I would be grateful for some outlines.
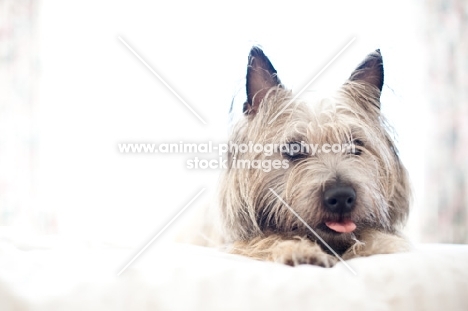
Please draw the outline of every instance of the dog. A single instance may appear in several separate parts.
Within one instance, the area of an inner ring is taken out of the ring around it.
[[[381,51],[376,50],[368,55],[351,74],[348,80],[332,95],[313,101],[294,98],[294,94],[282,84],[273,65],[260,47],[254,46],[249,53],[246,80],[246,100],[241,118],[234,126],[230,138],[231,145],[268,145],[283,146],[270,153],[230,148],[227,157],[229,166],[220,180],[219,203],[224,239],[230,244],[229,252],[261,260],[272,261],[294,266],[305,263],[330,268],[341,258],[345,260],[357,257],[408,251],[412,248],[401,232],[409,212],[411,194],[407,171],[400,160],[392,136],[392,130],[381,112],[380,97],[384,81],[384,72]],[[313,152],[303,146],[314,145],[321,146],[342,145],[353,146],[339,152]],[[259,162],[277,163],[269,171],[258,165]],[[238,164],[258,162],[256,166],[242,167]]]

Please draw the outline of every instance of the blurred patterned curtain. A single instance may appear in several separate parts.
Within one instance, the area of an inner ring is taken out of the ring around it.
[[[25,229],[44,232],[40,218],[34,210],[32,202],[36,146],[34,126],[34,106],[36,98],[38,70],[37,50],[38,46],[37,29],[36,25],[38,10],[38,2],[33,0],[0,0],[0,228],[4,234],[6,228]]]
[[[432,132],[431,143],[427,148],[425,156],[428,160],[425,202],[421,208],[423,217],[422,221],[424,225],[422,234],[424,241],[437,242],[468,243],[468,0],[431,0],[426,2],[427,16],[426,22],[427,26],[428,79],[428,95],[432,117]]]

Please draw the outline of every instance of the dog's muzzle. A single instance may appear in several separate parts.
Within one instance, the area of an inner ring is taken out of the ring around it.
[[[356,225],[349,217],[350,212],[354,209],[356,201],[356,194],[355,190],[351,186],[343,185],[338,184],[331,187],[326,190],[323,194],[323,203],[325,208],[330,212],[338,216],[339,220],[337,221],[326,221],[325,224],[328,228],[338,233],[348,233],[352,232],[356,229]]]

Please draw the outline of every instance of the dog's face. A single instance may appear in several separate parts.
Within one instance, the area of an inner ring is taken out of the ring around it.
[[[244,118],[235,127],[230,141],[235,144],[281,145],[275,152],[229,152],[228,162],[253,161],[282,163],[280,167],[263,166],[256,168],[229,167],[223,180],[220,196],[225,229],[231,239],[247,239],[269,232],[308,235],[312,239],[316,239],[275,195],[270,188],[276,193],[334,249],[340,253],[354,243],[353,239],[369,228],[392,233],[407,217],[410,194],[406,172],[400,161],[384,120],[380,113],[380,94],[383,83],[383,70],[381,54],[378,50],[368,56],[351,75],[348,81],[332,96],[310,102],[293,99],[293,95],[283,87],[272,64],[259,48],[253,48],[250,54],[247,75],[247,101],[244,107]]]

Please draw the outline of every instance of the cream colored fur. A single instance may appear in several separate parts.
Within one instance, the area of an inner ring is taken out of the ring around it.
[[[309,144],[359,143],[359,154],[341,153],[319,153],[289,160],[289,167],[268,172],[258,169],[229,168],[223,175],[219,193],[219,210],[222,220],[223,238],[231,252],[262,260],[274,261],[292,265],[303,264],[312,264],[329,267],[336,263],[337,259],[284,205],[269,189],[273,189],[285,202],[339,254],[348,259],[355,257],[404,251],[409,250],[409,243],[399,234],[409,212],[410,190],[406,171],[400,160],[392,138],[392,132],[380,111],[380,95],[383,82],[383,68],[379,51],[370,54],[352,74],[349,80],[332,95],[312,101],[297,99],[292,102],[294,95],[281,84],[273,67],[262,51],[254,48],[250,53],[247,79],[247,90],[248,98],[242,119],[235,125],[230,139],[232,143],[288,144],[294,142],[302,142]],[[346,216],[358,226],[354,232],[338,234],[323,226],[326,221],[336,221],[341,216],[331,213],[324,207],[323,194],[326,188],[337,183],[352,186],[356,193],[355,208]],[[273,154],[229,152],[228,163],[238,160],[284,160],[286,156],[279,151]]]

